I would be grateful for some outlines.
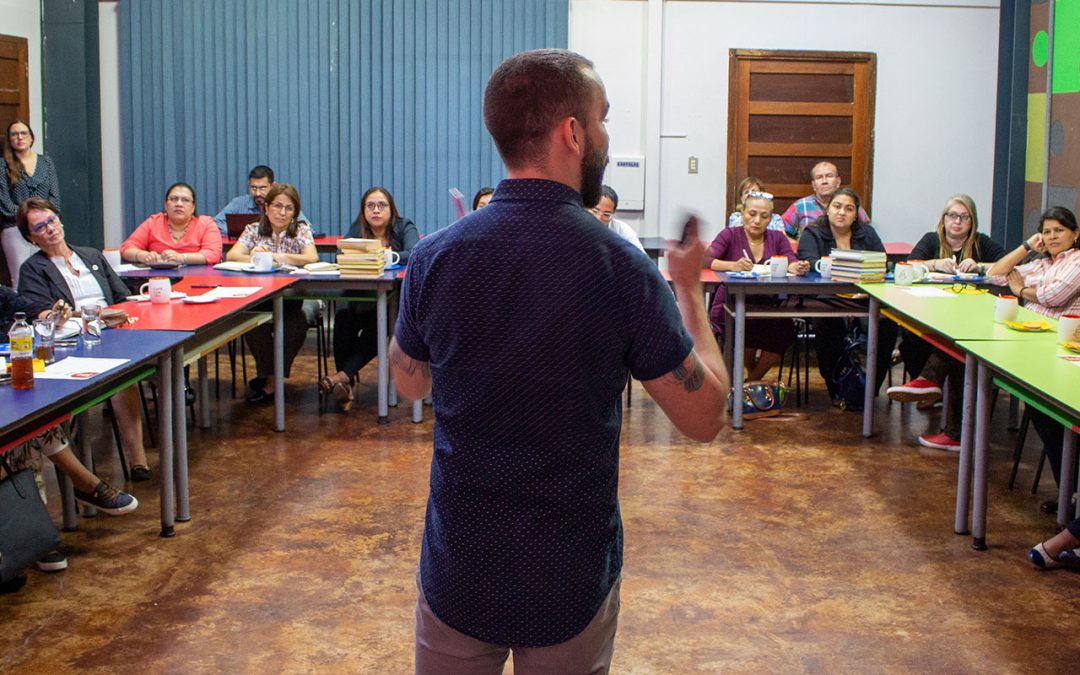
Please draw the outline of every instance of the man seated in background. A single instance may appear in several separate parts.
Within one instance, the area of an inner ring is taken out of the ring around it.
[[[594,216],[622,238],[628,241],[644,253],[644,248],[633,228],[626,223],[613,217],[619,202],[617,193],[609,185],[603,185],[601,189],[601,197],[599,202],[589,210]]]
[[[803,229],[812,224],[823,214],[832,195],[841,187],[842,183],[837,167],[829,161],[823,161],[816,164],[810,172],[810,177],[813,194],[798,200],[791,204],[782,216],[788,236],[797,239]],[[860,207],[858,212],[859,222],[864,225],[871,223],[868,214]]]
[[[248,194],[235,197],[213,218],[223,239],[228,239],[227,216],[241,214],[261,215],[264,211],[266,193],[275,182],[275,175],[273,170],[265,165],[257,165],[249,171],[248,186]],[[302,211],[297,217],[297,222],[306,222],[314,233],[315,227]],[[258,218],[252,218],[253,223]]]

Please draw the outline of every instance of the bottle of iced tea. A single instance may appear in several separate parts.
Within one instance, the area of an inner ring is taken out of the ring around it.
[[[33,363],[33,328],[27,323],[25,313],[19,311],[15,316],[15,320],[8,334],[10,346],[11,374],[12,378],[11,383],[13,388],[21,390],[29,389],[34,386]]]

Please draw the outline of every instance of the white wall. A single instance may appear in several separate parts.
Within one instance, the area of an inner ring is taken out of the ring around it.
[[[0,34],[26,38],[28,42],[30,124],[34,130],[36,137],[35,150],[43,153],[47,151],[44,147],[45,130],[43,124],[41,19],[40,0],[0,0]]]
[[[100,91],[102,167],[104,242],[106,248],[118,248],[124,239],[122,215],[121,137],[119,77],[119,47],[118,20],[120,8],[120,2],[99,2],[99,55]]]
[[[867,51],[877,53],[876,126],[872,220],[885,240],[915,241],[934,225],[947,196],[959,191],[971,194],[988,219],[991,202],[996,95],[998,10],[997,0],[929,0],[903,5],[880,2],[770,2],[647,0],[571,0],[569,46],[595,60],[613,106],[608,126],[613,154],[646,154],[648,171],[660,171],[655,187],[647,185],[645,214],[624,214],[643,236],[674,236],[677,214],[688,207],[705,215],[710,236],[723,226],[727,160],[727,119],[728,50],[732,48]],[[642,57],[647,51],[660,55],[659,83],[652,81]],[[649,119],[645,91],[660,91],[659,120]],[[687,174],[688,156],[699,156],[699,174]],[[659,28],[649,23],[650,15],[663,24]]]

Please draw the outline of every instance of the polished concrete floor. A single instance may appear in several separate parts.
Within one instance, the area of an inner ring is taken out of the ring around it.
[[[1004,490],[1013,435],[1005,429],[1006,404],[995,411],[988,552],[973,552],[969,539],[951,532],[957,456],[914,446],[911,439],[927,427],[927,413],[878,401],[878,435],[869,441],[859,436],[861,416],[826,407],[819,382],[812,406],[725,432],[711,445],[688,442],[677,434],[638,384],[625,415],[620,487],[626,539],[622,608],[612,671],[622,673],[764,672],[1077,672],[1080,662],[1080,574],[1035,571],[1024,559],[1026,548],[1056,531],[1052,519],[1038,512],[1037,503],[1054,495],[1048,475],[1036,496],[1029,494],[1037,441],[1030,440],[1017,491]],[[175,539],[158,538],[157,480],[129,486],[142,505],[128,517],[81,519],[78,531],[63,535],[71,567],[54,575],[32,571],[23,591],[0,597],[0,672],[411,672],[414,578],[424,510],[432,428],[430,408],[425,423],[411,424],[407,405],[392,409],[389,426],[375,424],[374,365],[366,369],[360,397],[352,412],[317,415],[313,359],[306,350],[288,385],[288,432],[272,433],[272,409],[226,398],[214,402],[214,427],[190,432],[192,521],[178,525]],[[95,455],[101,475],[119,476],[115,453],[101,433]],[[59,523],[59,499],[48,505]]]

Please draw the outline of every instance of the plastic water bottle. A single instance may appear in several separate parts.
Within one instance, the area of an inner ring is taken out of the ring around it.
[[[34,386],[33,363],[33,328],[27,323],[25,313],[19,311],[15,316],[15,320],[8,334],[10,346],[11,372],[12,378],[11,382],[13,389],[22,390],[30,389]]]

